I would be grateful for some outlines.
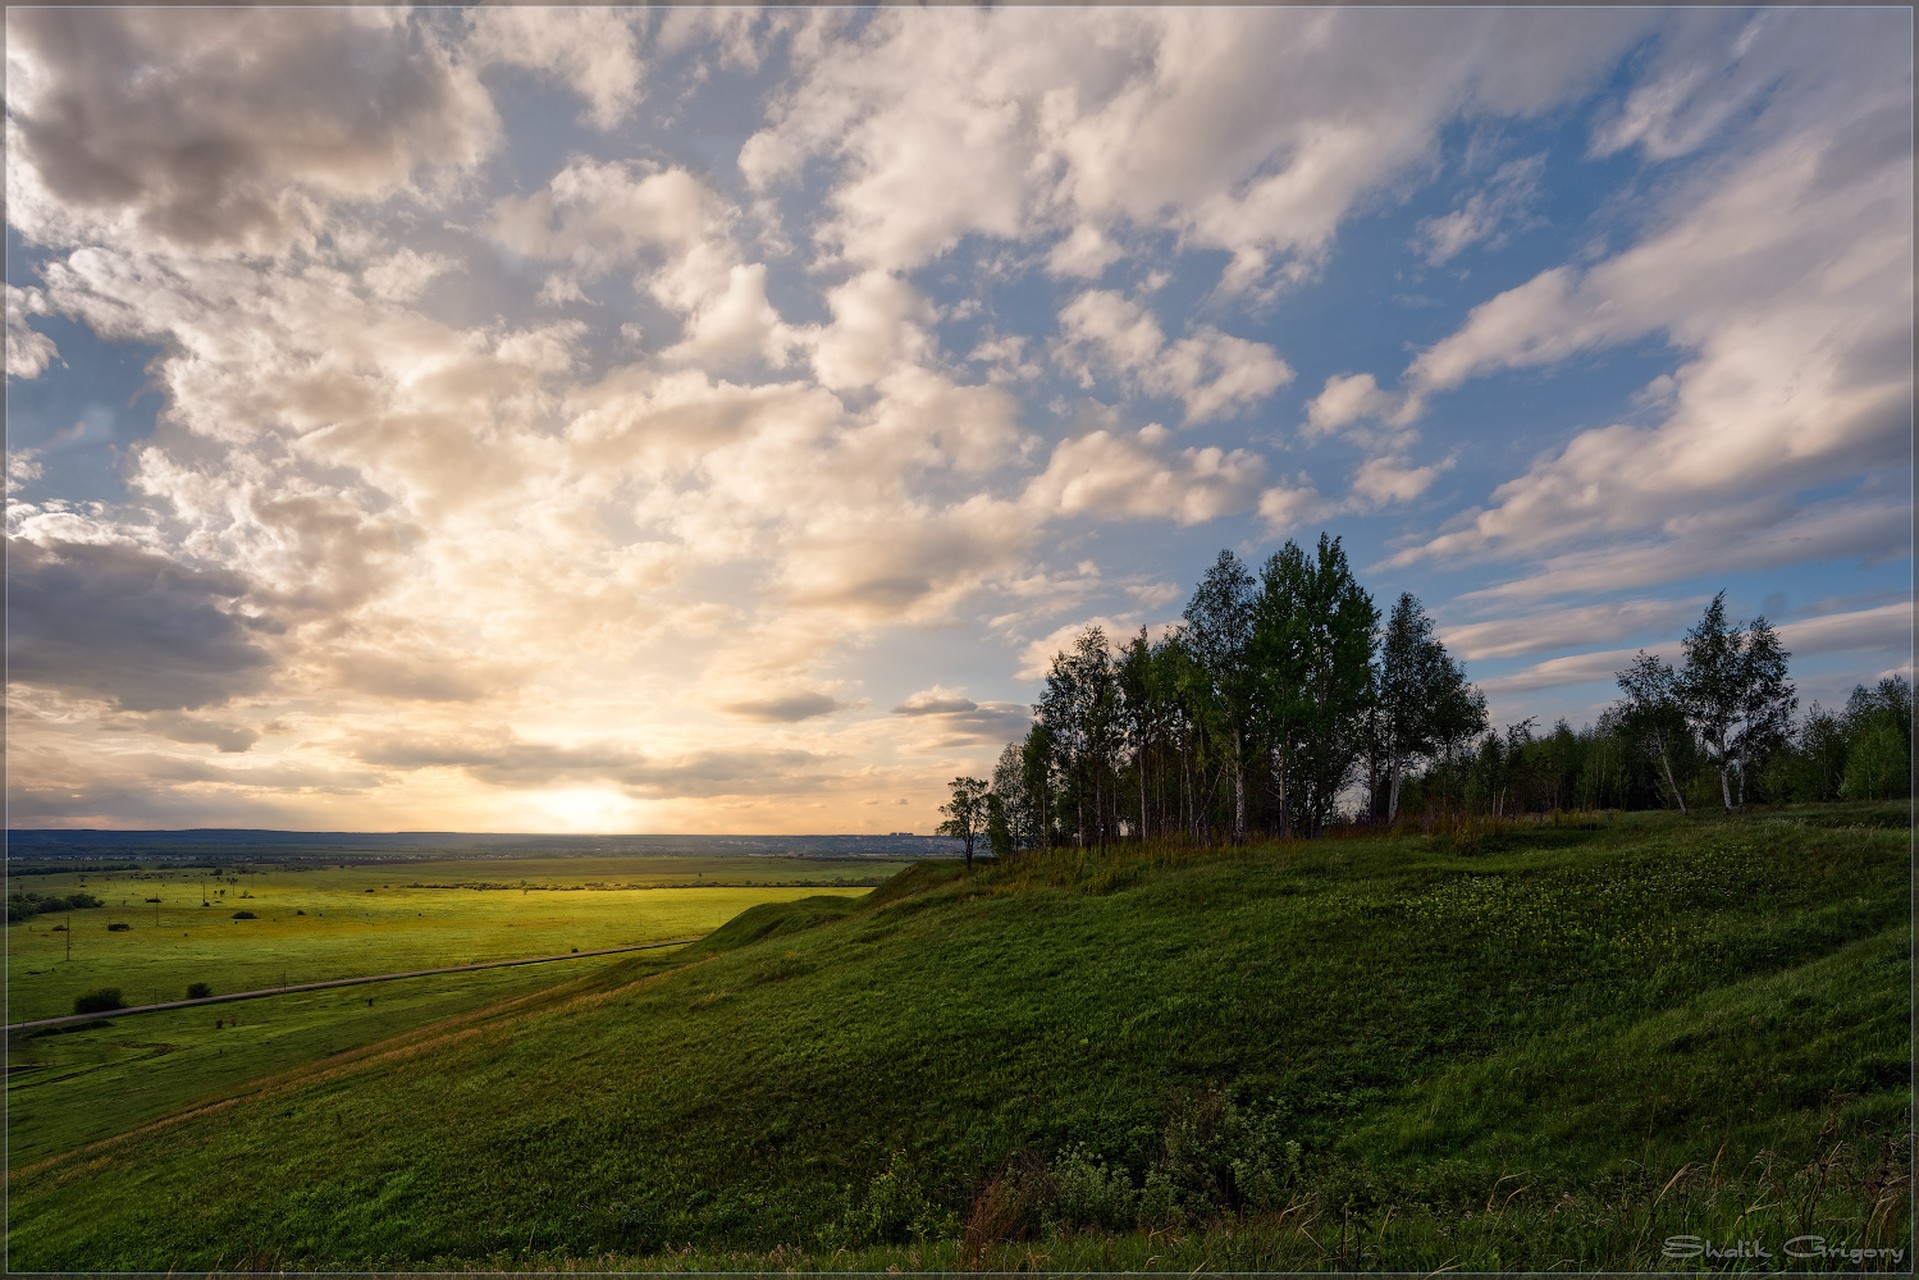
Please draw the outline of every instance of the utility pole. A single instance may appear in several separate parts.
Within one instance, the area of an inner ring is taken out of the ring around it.
[[[72,937],[71,922],[70,914],[64,917],[64,922],[66,926],[65,953],[65,959],[70,962],[71,956],[71,941]]]

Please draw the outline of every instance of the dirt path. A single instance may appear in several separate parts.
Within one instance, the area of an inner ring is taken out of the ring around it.
[[[449,967],[311,982],[257,990],[150,1004],[95,1013],[75,1014],[9,1024],[4,1028],[8,1033],[98,1020],[154,1011],[185,1008],[329,988],[488,969],[568,960],[685,945],[698,940],[698,936],[655,942],[543,956],[475,963]]]

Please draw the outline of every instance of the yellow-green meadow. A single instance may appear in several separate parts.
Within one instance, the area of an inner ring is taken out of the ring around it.
[[[195,866],[18,877],[12,887],[61,896],[81,889],[104,902],[102,907],[36,917],[8,927],[8,1023],[71,1014],[76,995],[104,987],[118,988],[130,1006],[185,998],[192,983],[205,983],[217,994],[360,976],[596,949],[702,935],[751,905],[872,884],[901,865],[889,862],[744,859],[544,857],[392,862],[320,866],[259,863],[218,873]]]
[[[551,963],[421,977],[147,1013],[111,1015],[96,1023],[8,1035],[8,1166],[15,1168],[194,1105],[255,1091],[280,1073],[308,1071],[445,1020],[588,979],[625,955],[574,957],[572,953],[702,936],[750,907],[828,893],[858,894],[904,864],[893,860],[548,856],[335,863],[233,862],[221,870],[152,863],[140,869],[15,875],[9,891],[61,897],[85,891],[104,905],[37,916],[8,926],[7,1020],[10,1024],[72,1014],[77,995],[113,987],[128,1006],[184,999],[196,983],[219,995],[305,983],[541,956],[567,956]],[[667,960],[678,948],[639,954]]]

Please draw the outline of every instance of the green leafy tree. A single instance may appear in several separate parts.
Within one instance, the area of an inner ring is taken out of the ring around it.
[[[1849,699],[1842,722],[1848,745],[1840,793],[1848,799],[1885,798],[1911,794],[1911,741],[1913,725],[1913,694],[1911,685],[1902,677],[1894,676],[1883,680],[1872,690],[1857,686]]]
[[[1416,597],[1404,592],[1395,605],[1382,635],[1378,676],[1378,735],[1387,770],[1387,822],[1397,821],[1402,782],[1414,764],[1479,732],[1484,723],[1483,700],[1477,703],[1462,668],[1433,634],[1433,623]]]
[[[1056,840],[1057,825],[1054,815],[1056,759],[1051,733],[1044,724],[1034,723],[1020,746],[1021,781],[1036,831],[1034,847],[1051,848]]]
[[[1117,777],[1116,760],[1122,736],[1118,688],[1111,654],[1102,628],[1089,627],[1079,635],[1072,650],[1055,655],[1042,699],[1034,708],[1037,720],[1047,728],[1060,758],[1072,800],[1076,844],[1100,846],[1114,829],[1113,809]]]
[[[1894,725],[1884,718],[1870,721],[1848,754],[1841,790],[1844,798],[1858,800],[1884,800],[1908,794],[1910,786],[1910,755],[1906,744]]]
[[[1682,745],[1690,746],[1688,721],[1676,687],[1676,675],[1670,664],[1641,650],[1626,670],[1614,674],[1625,697],[1617,712],[1622,731],[1659,765],[1666,784],[1666,791],[1684,814],[1686,807],[1683,791],[1676,779],[1673,762]]]
[[[1356,581],[1339,540],[1322,534],[1313,557],[1290,541],[1264,565],[1254,606],[1250,645],[1255,714],[1273,753],[1282,829],[1319,835],[1335,812],[1338,795],[1351,779],[1366,746],[1366,718],[1375,697],[1372,662],[1378,615],[1370,597]]]
[[[1752,768],[1787,740],[1798,699],[1787,677],[1787,654],[1769,623],[1761,616],[1745,628],[1727,624],[1722,590],[1682,641],[1686,662],[1672,685],[1677,699],[1717,775],[1726,812],[1744,805],[1745,780]]]
[[[1164,687],[1163,666],[1157,660],[1146,630],[1143,626],[1121,653],[1115,671],[1123,736],[1130,751],[1132,772],[1138,804],[1138,839],[1145,840],[1149,833],[1149,801],[1152,790],[1152,757],[1160,751],[1172,717],[1171,690]]]
[[[994,767],[991,789],[992,810],[989,814],[988,827],[989,842],[997,858],[1020,850],[1037,847],[1041,842],[1041,826],[1036,804],[1027,786],[1024,765],[1024,751],[1020,743],[1009,743],[1003,749]]]
[[[952,799],[938,810],[946,817],[937,830],[937,834],[957,838],[963,842],[966,866],[970,870],[973,863],[976,841],[985,832],[989,816],[988,796],[990,787],[984,780],[961,776],[951,782]]]
[[[1191,684],[1195,712],[1230,749],[1233,793],[1232,839],[1242,842],[1246,835],[1246,738],[1255,695],[1251,649],[1255,580],[1231,551],[1222,549],[1213,566],[1209,568],[1184,611],[1184,643],[1198,679]]]

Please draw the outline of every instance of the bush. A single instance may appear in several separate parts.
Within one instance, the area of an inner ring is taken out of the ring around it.
[[[1138,1216],[1139,1196],[1124,1166],[1110,1166],[1077,1143],[1061,1154],[1052,1171],[1058,1198],[1054,1206],[1054,1221],[1057,1228],[1123,1231],[1133,1226]]]
[[[187,989],[187,999],[202,999],[210,997],[213,993],[211,986],[205,982],[193,982]]]
[[[109,922],[106,927],[108,931],[117,932],[130,931],[131,927],[130,923],[122,921],[116,921],[114,922]]]
[[[127,1008],[121,989],[115,988],[102,988],[77,996],[74,1001],[74,1013],[81,1014],[104,1012]]]
[[[240,920],[257,919],[256,913],[246,910],[241,910],[234,913],[231,918],[235,920]]]

